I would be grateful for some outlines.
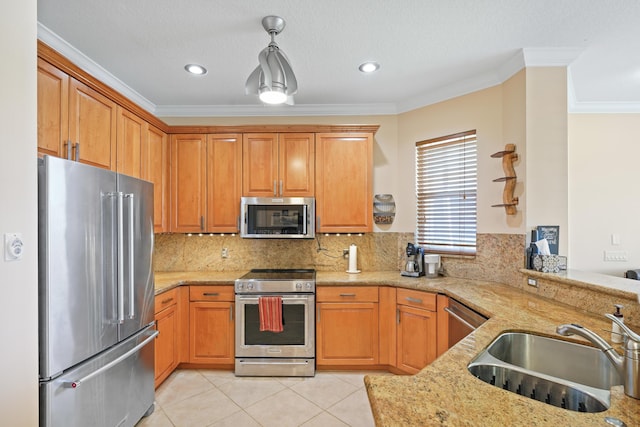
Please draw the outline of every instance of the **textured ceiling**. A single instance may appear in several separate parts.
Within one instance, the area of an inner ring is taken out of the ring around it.
[[[523,66],[548,65],[557,57],[568,66],[574,110],[599,110],[640,111],[640,1],[634,0],[277,0],[38,0],[39,38],[158,115],[356,114],[397,113],[500,83]],[[244,83],[257,64],[257,55],[270,41],[260,22],[265,15],[281,15],[288,25],[275,40],[290,60],[300,86],[293,106],[263,107],[254,95],[244,95]],[[356,67],[369,58],[381,63],[381,70],[365,76]],[[196,62],[208,68],[208,75],[197,77],[185,73],[184,64]]]

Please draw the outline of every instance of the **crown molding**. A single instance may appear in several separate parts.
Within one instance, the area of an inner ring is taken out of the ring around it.
[[[37,24],[37,38],[43,42],[63,56],[79,68],[106,85],[120,93],[147,111],[154,114],[157,106],[148,100],[84,54],[39,22]]]
[[[396,115],[491,87],[502,83],[524,68],[529,67],[568,67],[582,52],[582,48],[524,48],[519,50],[497,69],[468,79],[451,84],[397,103],[359,104],[306,104],[274,106],[258,105],[156,105],[137,92],[42,24],[38,21],[37,28],[38,38],[78,67],[95,78],[123,95],[145,110],[157,117],[231,117],[298,116],[355,116]],[[577,100],[573,84],[568,71],[568,113],[640,113],[640,103],[630,102],[586,102]]]
[[[395,104],[325,104],[321,105],[309,104],[298,104],[294,106],[284,105],[240,105],[230,106],[208,105],[160,105],[156,107],[155,114],[159,117],[249,117],[272,116],[351,116],[380,115],[394,115],[398,113]]]

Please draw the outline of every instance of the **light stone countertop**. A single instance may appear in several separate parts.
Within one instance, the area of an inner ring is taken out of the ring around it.
[[[477,379],[467,371],[467,364],[496,337],[504,331],[528,331],[556,337],[555,328],[562,323],[578,323],[608,338],[602,331],[610,328],[610,324],[604,316],[599,316],[498,283],[454,278],[427,279],[402,277],[397,270],[354,274],[339,272],[317,272],[317,285],[389,285],[445,294],[466,304],[489,317],[488,321],[416,375],[369,375],[364,378],[375,421],[380,426],[605,426],[604,417],[615,417],[625,422],[627,426],[640,426],[640,401],[624,395],[622,385],[612,388],[610,408],[605,412],[588,414],[565,410],[532,400],[487,384]],[[245,271],[227,272],[186,272],[156,273],[156,294],[182,284],[230,284]]]

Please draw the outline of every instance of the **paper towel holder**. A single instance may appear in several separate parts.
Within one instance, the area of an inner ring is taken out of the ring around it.
[[[519,201],[514,195],[517,178],[513,165],[514,162],[518,160],[518,154],[515,152],[517,147],[513,144],[505,144],[505,150],[497,152],[491,155],[492,158],[502,158],[502,165],[505,175],[502,177],[494,179],[493,182],[505,182],[503,193],[503,203],[501,204],[492,205],[492,207],[504,207],[507,215],[515,215],[517,211],[516,207]]]

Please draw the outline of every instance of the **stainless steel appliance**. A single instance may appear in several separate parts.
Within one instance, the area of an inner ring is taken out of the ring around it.
[[[39,239],[39,338],[40,426],[134,426],[144,415],[153,412],[154,392],[154,339],[158,332],[154,330],[154,290],[152,264],[153,238],[153,184],[144,181],[68,160],[46,156],[38,161]]]
[[[484,323],[487,319],[486,317],[476,312],[470,308],[454,299],[450,298],[449,299],[448,307],[443,308],[448,314],[448,347],[450,348],[473,331]]]
[[[315,238],[315,199],[298,197],[271,198],[253,197],[241,197],[240,235],[244,238]]]
[[[315,376],[315,270],[301,269],[276,270],[270,269],[255,269],[235,281],[236,338],[235,343],[235,375],[240,376]],[[280,296],[282,301],[282,310],[283,332],[260,331],[259,299],[268,296]]]
[[[405,267],[403,271],[401,271],[401,276],[416,277],[425,276],[424,252],[422,247],[417,246],[412,243],[408,243],[406,250],[406,258]]]

